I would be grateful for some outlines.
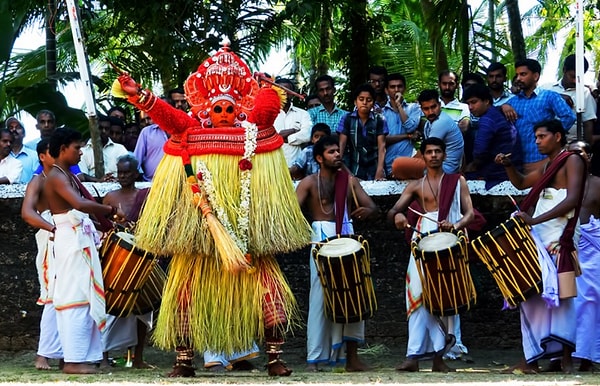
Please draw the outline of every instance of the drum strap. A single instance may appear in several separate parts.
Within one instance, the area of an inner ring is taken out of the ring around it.
[[[347,200],[347,192],[349,181],[349,173],[343,168],[337,171],[335,181],[335,211],[336,233],[340,234],[342,230],[343,221],[345,216]]]

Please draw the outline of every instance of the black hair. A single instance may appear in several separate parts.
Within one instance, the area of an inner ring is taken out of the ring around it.
[[[386,88],[389,82],[389,81],[396,80],[401,80],[403,83],[405,87],[406,85],[406,79],[402,74],[398,73],[390,73],[386,78]]]
[[[126,154],[122,156],[120,156],[117,160],[117,164],[129,162],[130,164],[130,169],[137,171],[139,166],[139,162],[137,158],[131,154]]]
[[[419,103],[421,103],[432,100],[439,101],[439,94],[437,90],[433,89],[428,89],[421,91],[417,99]]]
[[[571,54],[564,59],[563,64],[563,72],[568,71],[575,71],[576,69],[576,56],[575,54]],[[585,57],[584,58],[584,72],[587,72],[589,68],[589,63]]]
[[[295,83],[294,81],[288,78],[279,78],[275,80],[276,85],[277,84],[288,84],[292,87],[288,87],[290,90],[296,92],[296,88]]]
[[[463,100],[466,101],[469,99],[474,97],[484,101],[486,100],[492,102],[493,100],[488,87],[482,84],[475,84],[468,87],[464,90],[463,95]]]
[[[37,143],[36,148],[36,150],[38,155],[46,153],[49,149],[50,139],[48,138],[43,138]]]
[[[107,111],[107,115],[110,116],[112,112],[117,111],[121,112],[124,116],[126,121],[129,115],[129,112],[124,108],[120,106],[113,106]]]
[[[430,137],[423,140],[422,141],[420,146],[420,150],[421,154],[425,154],[425,152],[427,145],[430,145],[439,146],[444,154],[446,151],[446,146],[445,142],[441,139],[437,137]]]
[[[58,158],[60,154],[60,149],[63,145],[68,147],[72,143],[78,141],[79,143],[82,139],[82,136],[80,132],[68,127],[60,127],[54,132],[50,138],[49,146],[49,150],[51,157]]]
[[[521,67],[524,66],[528,68],[528,70],[532,71],[532,72],[540,74],[542,69],[540,63],[536,60],[528,58],[516,62],[515,64],[515,68]]]
[[[109,121],[111,126],[120,126],[124,131],[125,127],[125,122],[121,119],[117,117],[110,116],[109,118],[108,116],[108,121]]]
[[[315,79],[315,87],[321,82],[326,81],[330,83],[331,87],[335,87],[335,82],[334,78],[329,75],[325,74],[326,75],[322,75]]]
[[[172,89],[167,92],[167,98],[170,99],[171,99],[172,94],[177,93],[185,95],[185,92],[183,88],[182,87],[179,87]]]
[[[560,120],[556,119],[549,119],[551,120],[546,120],[538,123],[534,125],[533,129],[534,133],[539,128],[544,127],[548,131],[554,134],[559,133],[561,134],[561,146],[565,146],[567,142],[566,134],[567,134]]]
[[[501,70],[502,74],[506,77],[507,73],[507,69],[505,65],[499,62],[493,62],[488,66],[486,70],[486,74],[488,74],[493,71]]]
[[[459,78],[458,74],[454,71],[450,70],[443,70],[445,71],[441,71],[438,75],[438,82],[440,82],[442,77],[444,76],[453,75],[457,84],[459,83]]]
[[[362,92],[368,92],[374,100],[375,98],[375,90],[370,84],[366,83],[358,86],[355,90],[352,96],[352,100],[356,100],[356,99],[359,95]]]
[[[462,81],[463,89],[469,80],[474,81],[475,81],[475,84],[485,84],[485,82],[483,78],[480,74],[476,73],[467,73]]]
[[[325,136],[321,138],[320,138],[314,146],[313,149],[313,157],[318,163],[317,158],[317,156],[323,156],[324,153],[326,148],[335,145],[339,145],[338,140],[338,139],[332,136]]]
[[[311,137],[316,133],[314,132],[320,131],[326,134],[326,136],[331,136],[331,131],[330,126],[324,123],[318,123],[314,125],[311,130]]]
[[[369,70],[369,74],[380,75],[384,75],[382,76],[386,77],[388,73],[386,68],[382,66],[372,66]]]

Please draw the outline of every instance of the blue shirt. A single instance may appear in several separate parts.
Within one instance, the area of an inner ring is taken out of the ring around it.
[[[425,123],[424,130],[424,138],[436,137],[441,139],[446,145],[446,159],[443,163],[443,169],[445,173],[458,173],[462,164],[462,160],[464,151],[464,142],[462,134],[457,124],[449,115],[442,111],[436,120],[431,123],[428,119]]]
[[[408,104],[403,100],[402,105],[407,117],[406,121],[402,122],[399,113],[393,110],[389,101],[383,108],[383,115],[387,124],[390,136],[408,134],[414,132],[418,126],[422,112],[419,105],[415,103]],[[391,174],[391,167],[395,158],[400,157],[412,157],[414,148],[412,140],[406,139],[390,145],[386,146],[385,165],[386,174]]]
[[[304,172],[306,176],[317,173],[319,169],[319,165],[314,158],[313,153],[313,149],[314,145],[311,144],[302,150],[300,154],[294,162],[293,167],[294,165]]]
[[[12,156],[22,162],[23,167],[20,179],[18,182],[26,184],[31,180],[35,171],[39,165],[39,161],[37,151],[32,150],[24,146],[23,145],[21,150],[17,155],[11,151],[11,156]]]
[[[336,130],[340,121],[348,112],[338,108],[336,105],[330,114],[326,108],[321,105],[312,108],[308,110],[311,120],[314,125],[318,123],[324,123],[328,125],[332,133]]]
[[[535,134],[533,128],[537,123],[556,118],[561,121],[563,128],[567,129],[571,127],[577,118],[575,114],[561,96],[557,92],[549,90],[537,89],[528,98],[523,91],[508,100],[506,104],[511,105],[517,114],[517,118],[515,125],[520,139],[524,163],[533,163],[546,158],[544,155],[540,154],[535,143]]]
[[[479,117],[479,128],[474,142],[473,157],[481,162],[479,169],[475,172],[469,173],[468,177],[478,179],[483,178],[486,182],[486,189],[490,188],[499,182],[508,180],[504,166],[495,163],[494,159],[497,154],[502,153],[507,154],[511,153],[511,160],[514,164],[518,164],[521,158],[517,132],[516,128],[504,116],[496,107],[490,107],[485,114]]]

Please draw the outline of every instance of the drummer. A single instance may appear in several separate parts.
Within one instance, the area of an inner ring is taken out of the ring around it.
[[[425,176],[409,183],[396,203],[386,216],[398,229],[402,230],[410,226],[421,232],[426,232],[439,229],[443,231],[462,230],[473,220],[474,214],[469,190],[465,179],[459,174],[445,174],[441,166],[446,156],[446,145],[440,138],[431,137],[423,140],[420,149],[427,167]],[[414,257],[411,253],[406,279],[406,297],[409,334],[408,332],[407,359],[395,368],[399,371],[419,371],[419,360],[433,358],[432,372],[447,372],[454,371],[443,362],[443,355],[455,345],[456,337],[449,333],[443,321],[455,322],[457,316],[439,318],[429,313],[423,305],[422,288]],[[416,224],[410,224],[403,212],[416,201],[422,209],[424,216],[418,218]]]
[[[507,370],[518,370],[528,373],[535,373],[539,371],[537,360],[543,358],[562,357],[562,371],[569,374],[573,370],[571,354],[575,348],[576,316],[574,298],[577,294],[575,280],[576,273],[579,269],[579,263],[572,257],[575,248],[573,239],[586,182],[585,163],[581,157],[565,150],[566,140],[566,132],[560,121],[555,119],[542,122],[534,126],[535,140],[539,152],[549,158],[539,168],[524,175],[518,172],[512,164],[508,154],[497,154],[495,162],[504,166],[511,182],[517,189],[532,188],[521,204],[517,215],[530,225],[539,237],[542,251],[547,250],[554,263],[558,261],[557,272],[547,274],[558,283],[559,299],[543,298],[539,294],[520,304],[522,339],[525,360]],[[544,288],[548,286],[545,279]]]
[[[143,352],[147,330],[152,327],[153,317],[151,312],[144,315],[133,315],[123,318],[107,315],[107,323],[105,332],[103,336],[104,353],[102,362],[104,366],[108,365],[108,354],[109,350],[126,349],[135,346],[132,367],[140,369],[153,367],[143,360]],[[107,193],[102,203],[120,208],[126,216],[128,227],[133,227],[137,221],[143,203],[148,193],[148,189],[137,189],[134,182],[139,178],[138,161],[134,156],[127,154],[119,158],[117,162],[117,180],[121,187],[114,191]]]
[[[362,188],[358,180],[343,169],[338,141],[333,137],[327,136],[322,138],[314,145],[313,156],[320,168],[319,172],[305,177],[298,185],[296,191],[299,203],[309,214],[312,219],[313,241],[318,242],[337,234],[354,234],[352,220],[364,220],[376,216],[378,210],[375,204]],[[307,371],[319,371],[319,364],[335,364],[346,360],[345,369],[350,372],[365,371],[370,368],[358,358],[358,344],[364,341],[364,321],[346,324],[336,323],[326,319],[324,311],[324,296],[314,260],[310,257],[311,285],[309,299],[309,312],[307,326]],[[355,203],[355,208],[351,212],[352,203]]]

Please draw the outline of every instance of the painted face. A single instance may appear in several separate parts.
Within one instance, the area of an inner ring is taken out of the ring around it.
[[[423,113],[430,122],[434,121],[438,118],[441,113],[441,106],[438,100],[432,99],[433,100],[425,101],[421,102],[420,106]]]
[[[358,110],[358,111],[367,114],[371,111],[372,107],[373,109],[374,102],[373,98],[370,93],[366,91],[361,91],[355,100],[355,105]]]
[[[234,105],[230,101],[224,100],[219,100],[213,104],[209,112],[209,117],[212,123],[213,127],[220,127],[233,126],[235,121],[235,109]]]
[[[487,112],[488,109],[490,105],[490,101],[480,99],[476,97],[472,97],[465,101],[467,102],[470,111],[473,116],[480,117]]]

